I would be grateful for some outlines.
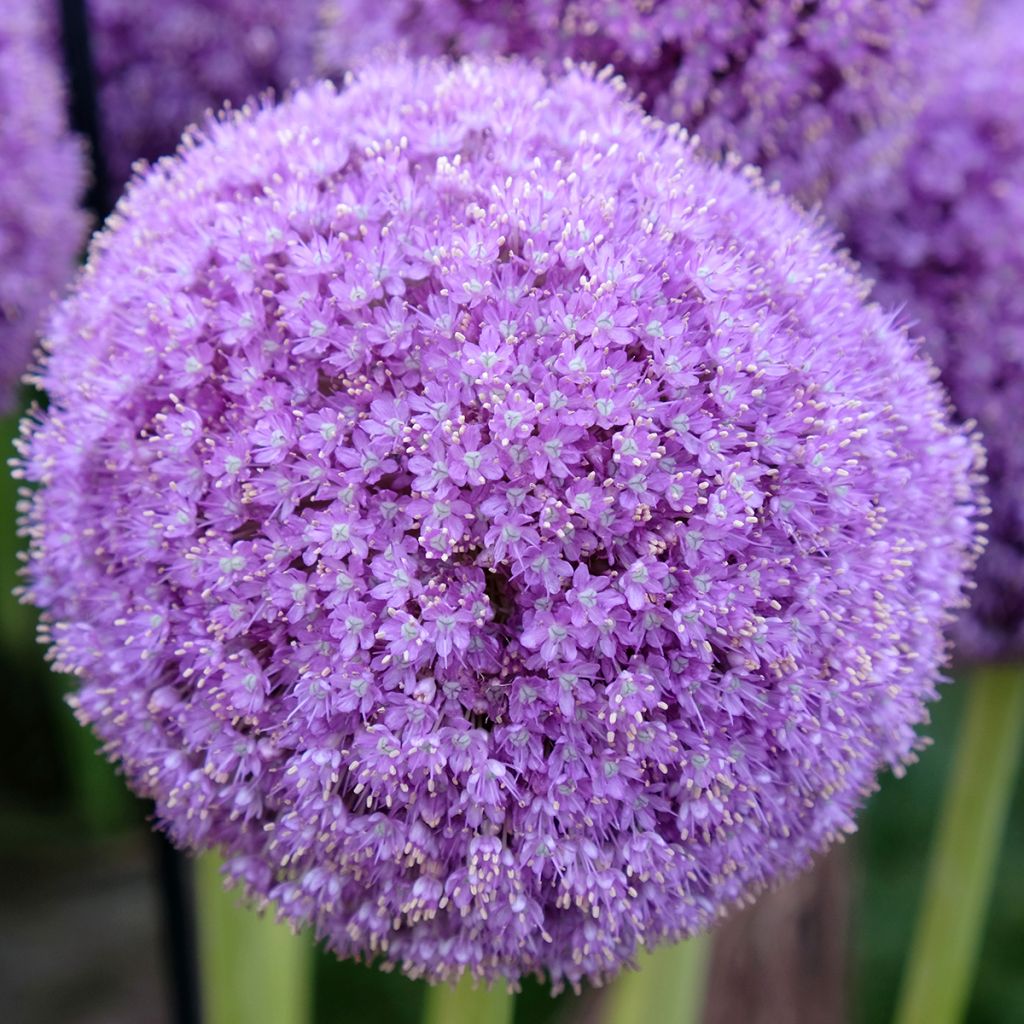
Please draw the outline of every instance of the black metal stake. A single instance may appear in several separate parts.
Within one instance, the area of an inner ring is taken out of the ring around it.
[[[167,944],[173,1020],[180,1024],[201,1024],[201,1005],[192,864],[175,849],[161,832],[154,831],[153,835],[163,909],[165,940]]]
[[[68,112],[71,128],[88,141],[92,170],[92,179],[86,197],[86,204],[96,216],[98,223],[102,223],[111,210],[110,185],[102,140],[102,124],[97,92],[86,0],[58,0],[60,10],[61,40],[68,82]]]

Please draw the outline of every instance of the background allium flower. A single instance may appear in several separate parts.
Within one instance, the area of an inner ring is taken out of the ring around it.
[[[86,220],[77,208],[84,186],[84,160],[81,145],[68,133],[63,89],[55,53],[34,3],[0,0],[0,408],[9,406],[15,384],[24,369],[42,314],[53,293],[71,277],[86,230]]]
[[[566,57],[615,66],[656,115],[698,133],[712,151],[729,150],[758,165],[805,203],[826,199],[833,180],[852,163],[872,156],[858,147],[866,128],[905,117],[930,54],[923,42],[961,8],[962,0],[714,0],[380,0],[326,0],[318,59],[322,69],[333,73],[350,68],[376,48],[399,45],[418,55],[482,53],[510,53],[538,57],[554,65]]]
[[[966,37],[937,64],[926,105],[907,138],[885,139],[883,144],[906,154],[893,173],[870,181],[853,181],[846,216],[851,247],[879,282],[878,293],[887,303],[905,305],[907,318],[924,337],[961,414],[978,420],[988,449],[989,492],[993,506],[988,549],[979,567],[978,589],[957,630],[958,652],[969,658],[1020,657],[1024,652],[1024,448],[1020,443],[1021,410],[1024,406],[1024,34],[1024,4],[998,5],[981,31]]]
[[[99,99],[109,167],[114,186],[119,188],[129,176],[132,163],[139,158],[150,160],[173,151],[184,129],[228,101],[236,105],[269,88],[284,89],[294,80],[309,77],[317,0],[87,0],[99,86]]]
[[[46,613],[56,662],[81,676],[78,706],[178,843],[226,847],[230,871],[296,921],[311,919],[340,955],[380,955],[428,977],[549,970],[555,982],[608,975],[643,943],[696,930],[848,829],[879,768],[909,758],[945,652],[941,632],[973,555],[972,443],[950,425],[934,376],[809,219],[752,178],[706,164],[683,139],[581,72],[554,83],[518,64],[399,64],[368,71],[341,95],[322,84],[273,109],[210,126],[206,139],[134,184],[74,294],[54,317],[42,382],[51,402],[25,436],[23,473],[32,481],[30,596]]]

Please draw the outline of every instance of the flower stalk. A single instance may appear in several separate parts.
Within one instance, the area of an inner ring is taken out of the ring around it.
[[[501,982],[486,986],[465,974],[456,986],[441,983],[429,986],[422,1015],[424,1024],[512,1024],[514,1013],[514,997]]]
[[[1024,733],[1024,674],[1019,666],[991,666],[977,669],[968,685],[967,709],[934,844],[920,912],[895,1017],[896,1024],[953,1024],[963,1019],[983,935],[983,928],[1007,815],[1019,767]]]
[[[220,857],[208,854],[197,859],[195,881],[203,1013],[204,1024],[307,1024],[311,1019],[313,946],[306,934],[294,934],[289,927],[274,920],[271,914],[260,915],[241,904],[239,895],[224,888]]]
[[[639,957],[639,971],[625,971],[610,988],[603,1020],[607,1024],[642,1024],[659,1019],[679,1024],[698,1024],[702,1015],[708,964],[710,959],[711,939],[704,934],[676,944],[659,948]]]

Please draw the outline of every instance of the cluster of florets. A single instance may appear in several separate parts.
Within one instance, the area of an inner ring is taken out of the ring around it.
[[[874,152],[860,147],[865,129],[902,119],[915,98],[923,66],[923,42],[944,29],[962,0],[714,0],[517,0],[513,3],[476,0],[325,0],[322,37],[317,58],[322,69],[332,73],[349,69],[379,47],[398,46],[416,55],[483,53],[529,55],[556,67],[564,58],[613,65],[654,114],[697,133],[711,152],[730,151],[755,164],[804,203],[827,199],[833,180],[853,163],[872,160]]]
[[[961,415],[978,421],[988,450],[989,493],[992,504],[988,551],[978,567],[978,588],[958,627],[957,650],[968,659],[1019,657],[1024,651],[1024,446],[1020,442],[1021,411],[1024,407],[1024,33],[1024,4],[1010,3],[994,8],[988,24],[937,59],[925,108],[912,127],[911,137],[890,140],[893,150],[903,149],[904,157],[891,174],[853,184],[847,215],[850,245],[878,282],[878,295],[891,304],[904,306],[906,319],[922,334]]]
[[[414,976],[508,976],[546,969],[555,983],[607,976],[643,946],[697,930],[849,829],[880,768],[908,759],[945,656],[942,632],[975,552],[974,443],[947,422],[946,399],[906,335],[875,305],[820,227],[754,177],[704,162],[687,140],[621,98],[622,87],[576,71],[552,83],[525,65],[387,64],[339,93],[324,83],[278,106],[230,118],[132,185],[73,295],[54,316],[40,381],[50,403],[26,429],[21,472],[34,484],[28,596],[43,609],[56,664],[81,678],[76,706],[178,843],[226,850],[229,872],[295,922],[311,921],[338,954],[386,958]]]
[[[137,159],[151,160],[174,151],[184,129],[227,102],[238,104],[270,88],[283,89],[295,79],[304,80],[310,75],[317,0],[86,0],[99,90],[100,116],[104,135],[105,153],[115,188],[119,190]]]
[[[8,407],[16,381],[24,370],[43,311],[56,290],[71,277],[87,224],[77,208],[84,186],[84,159],[81,145],[69,134],[65,114],[64,95],[54,51],[32,4],[0,2],[0,407]]]

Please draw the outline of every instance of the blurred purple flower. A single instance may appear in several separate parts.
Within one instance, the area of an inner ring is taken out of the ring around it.
[[[822,229],[753,176],[708,164],[688,142],[622,98],[621,87],[577,71],[553,82],[523,64],[388,64],[363,72],[342,95],[323,83],[274,108],[228,119],[132,185],[75,293],[55,314],[40,382],[50,402],[27,426],[21,473],[37,486],[24,525],[31,539],[28,597],[41,608],[57,665],[81,677],[75,705],[178,844],[225,848],[230,873],[296,923],[310,920],[338,954],[386,958],[416,977],[551,975],[554,984],[607,977],[645,945],[696,931],[848,830],[878,771],[910,759],[946,654],[942,633],[975,553],[975,445],[947,422],[947,400],[905,334],[876,306]]]
[[[271,88],[279,90],[310,77],[317,0],[87,0],[107,157],[113,187],[120,191],[136,159],[152,160],[174,151],[185,128],[204,119],[208,111],[219,109],[227,101],[236,106]]]
[[[1024,404],[1024,3],[993,4],[987,20],[977,32],[964,35],[956,47],[937,55],[925,107],[907,132],[884,134],[875,144],[901,156],[892,172],[850,182],[844,211],[851,248],[878,282],[878,294],[887,304],[905,306],[904,317],[924,338],[960,413],[978,422],[988,450],[989,495],[992,503],[988,549],[980,564],[970,612],[961,618],[956,639],[958,653],[970,659],[1020,658],[1024,653],[1024,446],[1020,442]]]
[[[321,70],[335,75],[358,65],[379,48],[408,50],[412,55],[513,54],[540,58],[554,68],[566,58],[614,65],[652,113],[698,134],[710,152],[730,151],[755,164],[805,204],[827,200],[833,181],[853,164],[876,155],[859,147],[866,128],[902,119],[913,102],[932,49],[945,46],[949,20],[961,13],[962,0],[554,0],[324,0],[317,58]]]
[[[83,146],[69,134],[65,110],[65,96],[49,26],[37,10],[34,0],[4,0],[0,14],[0,290],[0,408],[9,408],[17,380],[25,369],[46,305],[71,277],[86,234],[87,220],[78,209],[85,183]]]

